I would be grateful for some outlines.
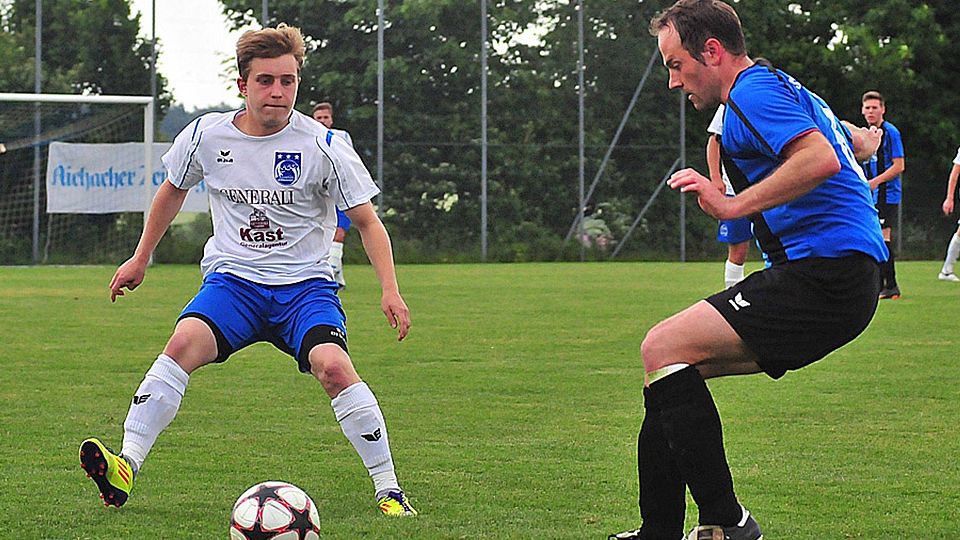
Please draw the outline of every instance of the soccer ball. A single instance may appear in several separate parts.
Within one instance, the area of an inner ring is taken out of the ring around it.
[[[319,540],[319,514],[315,504],[303,490],[289,483],[276,481],[268,481],[252,486],[239,497],[234,506],[231,514],[230,535],[231,540]]]

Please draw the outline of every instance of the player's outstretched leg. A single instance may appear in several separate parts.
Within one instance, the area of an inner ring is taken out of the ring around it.
[[[691,531],[686,540],[762,540],[763,536],[760,527],[747,510],[742,508],[743,516],[741,520],[737,525],[724,527],[723,526],[703,525],[697,527]]]
[[[398,483],[390,449],[386,425],[378,403],[374,395],[367,385],[362,381],[351,385],[339,393],[331,402],[336,418],[342,430],[361,458],[374,482],[378,507],[385,516],[413,516],[417,514]]]
[[[83,441],[80,447],[79,454],[81,465],[91,479],[96,483],[105,506],[112,506],[120,507],[126,502],[132,489],[134,477],[134,471],[127,459],[121,455],[117,455],[95,438],[90,438]]]

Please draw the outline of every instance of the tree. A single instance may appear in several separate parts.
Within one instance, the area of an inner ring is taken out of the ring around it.
[[[736,3],[752,55],[765,57],[823,96],[842,117],[861,123],[860,94],[873,87],[887,95],[891,120],[902,129],[907,150],[905,215],[909,224],[908,242],[946,224],[936,215],[950,158],[960,138],[953,112],[951,63],[958,46],[950,37],[960,30],[960,16],[948,1],[878,0],[865,5],[853,0],[742,0]],[[418,238],[426,251],[475,257],[479,247],[480,21],[477,0],[393,0],[386,2],[384,211],[401,238]],[[577,212],[577,0],[488,0],[490,37],[489,70],[489,195],[491,252],[498,259],[552,258],[561,254],[559,243]],[[376,119],[376,0],[270,0],[271,25],[281,20],[303,28],[309,47],[298,106],[305,111],[313,101],[333,101],[339,126],[351,130],[360,152],[369,162],[375,155]],[[673,3],[669,0],[585,1],[586,180],[591,181],[657,43],[646,30],[652,14]],[[615,238],[632,219],[679,153],[679,95],[667,89],[660,56],[592,200],[592,209],[602,208]],[[633,256],[649,257],[675,252],[678,223],[676,195],[664,193],[641,226],[647,233],[631,252]],[[698,211],[688,212],[688,252],[697,258],[722,252],[713,240],[713,222]],[[687,164],[703,169],[704,130],[713,111],[687,110],[685,129]],[[236,27],[259,15],[259,0],[221,0]]]
[[[138,36],[140,25],[139,15],[131,16],[128,0],[44,0],[42,19],[42,93],[148,95],[150,91],[150,44]],[[34,89],[34,62],[36,21],[35,2],[31,0],[9,0],[0,3],[0,85],[4,92],[32,93]],[[43,129],[53,139],[77,136],[77,124],[89,128],[110,124],[109,130],[92,130],[84,135],[85,142],[98,142],[99,137],[110,136],[109,142],[120,140],[138,140],[143,136],[138,114],[133,121],[116,121],[120,116],[132,114],[130,108],[61,104],[55,107],[41,107]],[[32,177],[32,147],[8,152],[0,163],[0,194],[4,200],[15,200],[29,195],[30,184],[22,181]],[[25,262],[30,260],[31,216],[23,212],[7,219],[0,237],[0,260]],[[118,219],[115,215],[88,215],[78,227],[89,233],[71,245],[81,257],[94,251],[89,244],[117,227]],[[25,115],[12,112],[0,118],[0,131],[5,136],[31,137],[33,128],[32,112]],[[157,115],[161,118],[170,101],[163,77],[158,75]],[[8,249],[4,248],[11,239],[29,239]],[[27,134],[21,129],[29,122]],[[41,220],[41,227],[45,227],[47,220]]]

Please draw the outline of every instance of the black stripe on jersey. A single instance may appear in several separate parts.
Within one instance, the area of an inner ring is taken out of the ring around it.
[[[881,143],[877,150],[876,170],[873,177],[879,176],[881,174],[886,171],[886,146],[889,141],[888,137],[887,130],[883,131]],[[887,183],[885,182],[878,187],[878,204],[886,204],[887,200]]]
[[[189,165],[193,160],[202,139],[203,132],[200,132],[200,134],[188,158],[186,166],[185,166],[177,187],[180,188],[182,187],[185,180],[186,175],[189,170]]]
[[[753,232],[761,249],[767,256],[771,264],[778,264],[787,262],[788,258],[781,240],[772,232],[761,212],[749,217],[753,225]],[[740,193],[751,185],[744,173],[739,169],[733,160],[724,150],[721,138],[720,150],[721,160],[726,171],[728,178],[736,193]]]
[[[332,166],[337,183],[337,188],[341,195],[341,199],[346,203],[346,199],[345,194],[342,189],[340,173],[337,169],[335,160],[324,150],[320,142],[320,138],[316,136],[315,141],[318,147],[331,162],[331,166]]]
[[[758,140],[762,143],[765,149],[769,152],[771,156],[777,156],[777,154],[769,143],[763,138],[759,132],[746,117],[736,103],[732,99],[728,99],[727,104],[734,112],[755,137]]]

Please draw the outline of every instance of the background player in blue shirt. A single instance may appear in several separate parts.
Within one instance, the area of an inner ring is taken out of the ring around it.
[[[328,260],[333,268],[335,280],[341,288],[345,287],[345,282],[342,259],[345,237],[351,226],[351,219],[342,211],[337,208],[337,224]],[[353,146],[351,135],[345,130],[333,129],[333,105],[328,102],[320,102],[313,107],[312,117],[337,135],[344,137],[351,146]]]
[[[901,295],[896,278],[894,255],[891,244],[892,225],[898,214],[901,197],[901,175],[905,168],[905,159],[901,135],[897,127],[884,119],[885,103],[883,96],[878,91],[867,91],[862,98],[862,114],[869,126],[875,126],[883,130],[883,136],[880,147],[863,165],[873,196],[873,201],[878,211],[885,243],[890,255],[888,261],[881,265],[882,288],[880,294],[881,299],[897,299]]]
[[[734,8],[718,0],[680,0],[653,18],[650,29],[657,38],[671,88],[683,90],[700,111],[726,104],[721,141],[721,160],[737,195],[727,198],[706,177],[690,168],[676,172],[667,183],[673,188],[697,194],[700,207],[714,219],[751,218],[755,235],[769,267],[657,324],[645,337],[640,349],[646,374],[644,393],[645,413],[638,440],[641,528],[618,534],[613,539],[676,540],[683,535],[687,486],[699,508],[699,524],[688,538],[702,539],[761,540],[761,528],[736,497],[724,447],[720,419],[705,378],[763,372],[775,379],[818,360],[858,336],[871,320],[879,300],[879,265],[887,256],[868,186],[852,149],[852,135],[833,114],[826,103],[787,74],[747,57],[742,28]]]

